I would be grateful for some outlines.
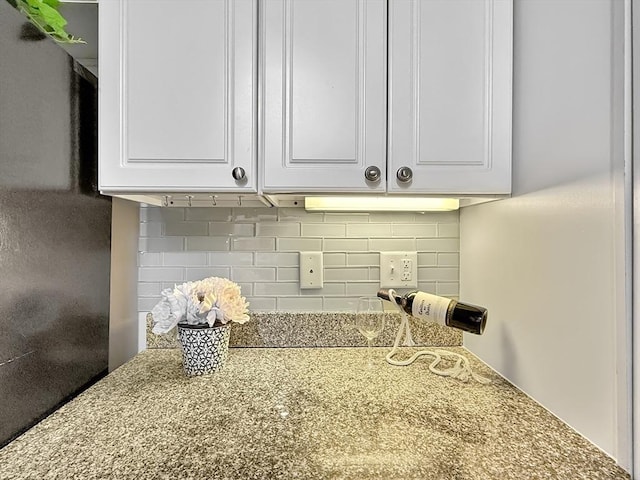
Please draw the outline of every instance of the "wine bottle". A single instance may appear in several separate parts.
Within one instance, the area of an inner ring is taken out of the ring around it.
[[[417,318],[455,328],[478,335],[482,334],[485,328],[487,317],[487,308],[459,302],[455,300],[419,291],[413,291],[400,296],[396,296],[395,301],[405,312]],[[389,290],[378,290],[377,296],[385,300],[392,301]]]

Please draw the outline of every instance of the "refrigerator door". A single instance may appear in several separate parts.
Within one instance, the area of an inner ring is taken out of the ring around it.
[[[108,359],[108,344],[111,202],[96,193],[97,151],[97,108],[96,79],[77,65],[70,56],[50,39],[32,35],[24,17],[7,2],[0,1],[0,372],[0,447],[105,373]]]

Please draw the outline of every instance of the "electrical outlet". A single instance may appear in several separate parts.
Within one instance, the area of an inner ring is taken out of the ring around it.
[[[323,261],[322,252],[299,252],[300,268],[300,289],[314,289],[323,288]]]
[[[380,252],[380,286],[383,288],[395,288],[400,287],[413,288],[417,288],[417,252]]]

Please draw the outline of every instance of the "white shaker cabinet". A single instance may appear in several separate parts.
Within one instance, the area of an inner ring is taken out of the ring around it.
[[[99,22],[99,188],[107,194],[150,193],[272,193],[353,192],[460,195],[510,194],[511,184],[512,0],[101,0]]]
[[[101,0],[100,7],[99,166],[99,184],[101,190],[108,193],[161,191],[166,192],[257,192],[257,0]]]
[[[265,0],[260,3],[261,14],[260,61],[261,83],[261,160],[263,168],[263,191],[268,192],[384,192],[386,188],[386,126],[387,0]]]
[[[388,191],[398,193],[489,194],[506,194],[511,192],[512,33],[512,0],[390,0],[389,5],[389,46]]]

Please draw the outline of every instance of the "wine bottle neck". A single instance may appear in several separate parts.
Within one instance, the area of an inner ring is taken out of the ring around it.
[[[384,300],[391,301],[391,298],[390,294],[388,290],[380,289],[377,293],[377,295],[378,297],[383,299]]]

